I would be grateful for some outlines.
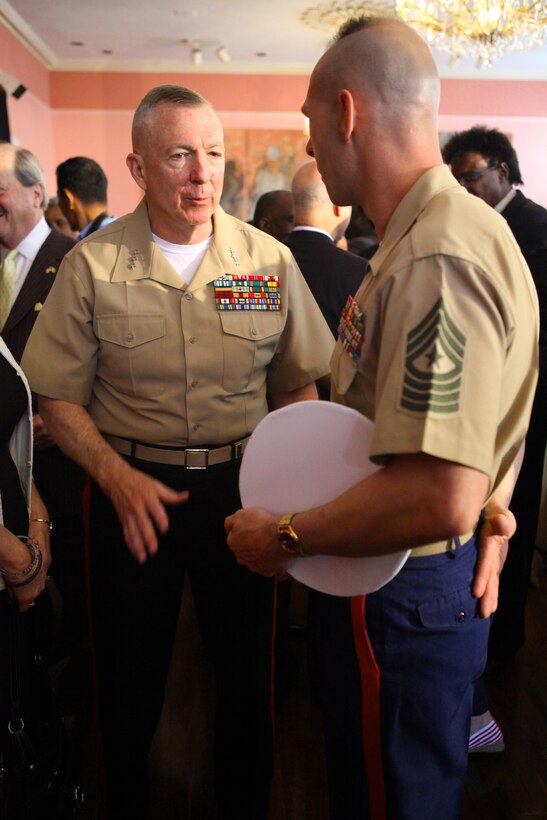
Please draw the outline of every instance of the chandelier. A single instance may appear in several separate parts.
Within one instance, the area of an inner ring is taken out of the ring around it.
[[[369,0],[369,2],[356,2],[352,0],[334,0],[334,2],[325,2],[306,9],[300,15],[300,20],[309,27],[334,34],[346,20],[363,15],[370,16],[395,16],[394,0]]]
[[[449,54],[453,63],[460,58],[472,58],[478,68],[491,67],[493,62],[509,51],[522,51],[542,45],[547,35],[547,11],[544,0],[438,0],[431,2],[424,0],[396,0],[395,5],[397,12],[401,18],[423,32],[427,40],[441,52]]]
[[[494,61],[510,51],[520,51],[541,45],[547,37],[547,10],[545,0],[363,0],[359,3],[352,0],[336,0],[305,9],[299,19],[308,26],[333,33],[349,18],[359,16],[398,16],[420,31],[432,46],[441,52],[449,55],[451,64],[462,58],[472,58],[478,68],[491,67]]]

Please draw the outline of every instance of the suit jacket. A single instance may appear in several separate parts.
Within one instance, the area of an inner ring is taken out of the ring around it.
[[[75,244],[74,240],[52,229],[39,249],[17,297],[7,318],[1,335],[16,361],[20,362],[26,344],[43,303],[46,299],[54,281],[56,273],[64,256]],[[43,451],[35,450],[34,457],[34,479],[48,509],[49,515],[53,518],[74,512],[81,503],[81,496],[85,480],[84,473],[55,446]]]
[[[547,210],[524,196],[518,189],[514,197],[505,208],[502,213],[507,221],[526,260],[531,272],[537,289],[540,309],[540,378],[544,378],[547,373],[547,216]]]
[[[64,256],[75,244],[74,240],[52,229],[38,251],[20,291],[7,318],[1,335],[17,362],[21,361],[24,348],[37,317],[41,306],[47,297],[53,283],[55,275]]]
[[[338,338],[338,327],[342,311],[349,296],[356,292],[364,277],[367,267],[367,260],[337,247],[331,239],[321,232],[313,230],[293,231],[285,241],[292,252],[303,275],[323,314],[334,337]]]

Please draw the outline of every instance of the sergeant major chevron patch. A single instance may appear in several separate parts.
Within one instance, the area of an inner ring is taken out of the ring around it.
[[[408,410],[419,412],[431,411],[445,414],[457,412],[459,408],[461,385],[466,338],[451,318],[441,297],[424,319],[407,334],[405,368],[401,399],[401,406]]]

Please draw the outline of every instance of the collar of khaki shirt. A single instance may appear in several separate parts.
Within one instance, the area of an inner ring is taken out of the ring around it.
[[[416,221],[423,210],[430,202],[433,196],[448,188],[454,188],[461,189],[462,193],[466,193],[456,180],[446,164],[429,168],[417,181],[398,204],[388,223],[385,235],[369,264],[369,270],[375,277],[391,252]]]
[[[133,217],[125,223],[123,236],[120,247],[120,252],[112,274],[111,282],[126,282],[150,279],[172,287],[190,292],[195,291],[217,278],[221,269],[228,274],[237,275],[254,273],[254,265],[249,255],[239,227],[240,223],[227,215],[219,206],[215,212],[213,218],[214,230],[213,241],[191,283],[188,286],[171,265],[154,242],[152,238],[145,198],[135,210]]]

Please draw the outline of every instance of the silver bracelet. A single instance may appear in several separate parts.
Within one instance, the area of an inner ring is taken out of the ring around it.
[[[27,546],[32,558],[31,562],[25,570],[19,571],[15,571],[0,567],[0,573],[4,576],[6,583],[9,587],[20,587],[29,584],[36,578],[40,571],[42,564],[42,555],[38,544],[27,536],[19,535],[16,537]],[[8,576],[23,579],[16,581],[11,581]]]

